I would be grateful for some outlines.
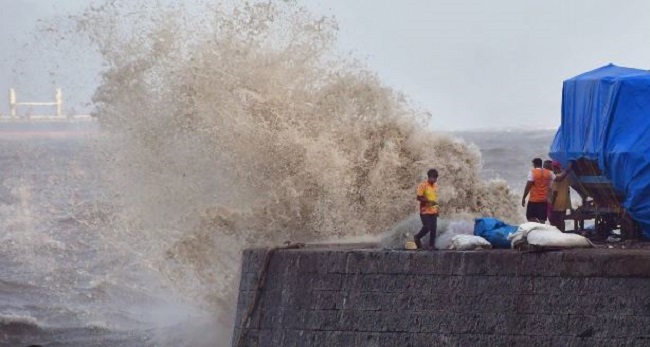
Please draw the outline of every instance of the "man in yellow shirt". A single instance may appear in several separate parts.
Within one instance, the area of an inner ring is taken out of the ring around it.
[[[428,179],[420,184],[417,189],[417,199],[419,202],[419,210],[420,216],[423,226],[419,233],[414,236],[415,243],[420,250],[422,248],[421,239],[423,237],[429,232],[429,244],[431,249],[434,249],[435,242],[437,231],[437,218],[438,214],[437,193],[438,186],[437,185],[438,172],[434,169],[430,169],[427,173]]]

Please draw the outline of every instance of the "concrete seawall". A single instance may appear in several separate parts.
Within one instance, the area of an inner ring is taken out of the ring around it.
[[[508,250],[465,252],[439,251],[338,250],[318,249],[280,250],[273,255],[265,274],[266,281],[247,327],[241,325],[256,293],[267,250],[258,249],[244,251],[237,315],[233,345],[237,345],[243,335],[242,346],[471,346],[481,345],[510,346],[650,346],[650,255],[648,251],[596,249],[540,253],[524,253]]]

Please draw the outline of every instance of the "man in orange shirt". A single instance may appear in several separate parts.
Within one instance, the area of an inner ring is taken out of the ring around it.
[[[546,222],[548,214],[548,194],[551,182],[556,178],[553,172],[542,167],[542,160],[539,158],[534,158],[532,162],[533,164],[533,169],[529,172],[527,184],[522,199],[522,205],[527,207],[526,212],[526,217],[528,221],[543,223]],[[527,206],[526,203],[526,198],[530,192],[530,197]]]
[[[427,173],[428,179],[420,184],[417,189],[417,199],[419,202],[419,210],[420,216],[423,226],[419,233],[414,236],[415,243],[420,250],[422,248],[421,239],[423,237],[429,232],[429,240],[430,248],[434,249],[435,242],[437,231],[437,218],[438,214],[437,193],[438,186],[437,185],[438,172],[434,169],[430,169]]]

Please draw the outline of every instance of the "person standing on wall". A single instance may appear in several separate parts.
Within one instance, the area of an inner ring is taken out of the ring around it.
[[[552,166],[554,172],[556,176],[555,180],[551,184],[551,189],[549,198],[552,211],[549,220],[551,224],[563,232],[565,231],[565,218],[567,209],[571,209],[570,190],[571,178],[566,176],[572,169],[571,162],[565,171],[562,171],[561,164],[557,161],[553,161]]]
[[[552,205],[550,202],[551,195],[549,191],[548,196],[549,203],[547,205],[547,218],[551,223],[551,219]],[[552,160],[544,160],[543,163],[542,167],[547,170],[554,172],[554,171],[552,167]],[[550,186],[549,184],[549,188],[550,190]]]
[[[437,184],[438,172],[434,169],[430,169],[427,173],[428,178],[417,187],[417,199],[419,202],[419,211],[421,220],[423,226],[419,233],[414,236],[414,241],[418,249],[422,249],[421,238],[428,234],[429,234],[429,244],[431,249],[434,249],[435,242],[437,231],[437,219],[438,215],[437,192],[438,187]]]
[[[555,175],[553,172],[542,167],[542,161],[539,157],[532,160],[533,168],[529,173],[527,182],[522,199],[522,206],[526,206],[526,215],[527,220],[532,222],[545,223],[547,219],[548,211],[548,194],[551,182],[555,179]],[[530,197],[527,206],[526,203],[526,198],[530,192]]]

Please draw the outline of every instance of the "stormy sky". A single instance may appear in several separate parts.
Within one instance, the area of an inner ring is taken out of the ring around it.
[[[440,130],[515,129],[549,129],[559,126],[562,80],[609,63],[644,69],[650,69],[650,1],[642,0],[615,1],[611,0],[390,0],[305,0],[299,1],[317,13],[336,16],[340,25],[339,47],[365,61],[370,69],[376,71],[386,84],[404,92],[417,105],[429,111],[433,116],[432,126]],[[7,93],[9,86],[17,86],[20,99],[52,99],[54,84],[64,89],[67,110],[82,113],[90,110],[89,98],[95,86],[97,63],[75,56],[53,59],[32,43],[39,38],[35,31],[38,21],[81,10],[90,1],[76,0],[1,0],[0,23],[2,30],[0,37],[0,93]],[[0,113],[7,115],[8,100],[0,97]],[[55,75],[48,72],[53,70],[60,70]]]

